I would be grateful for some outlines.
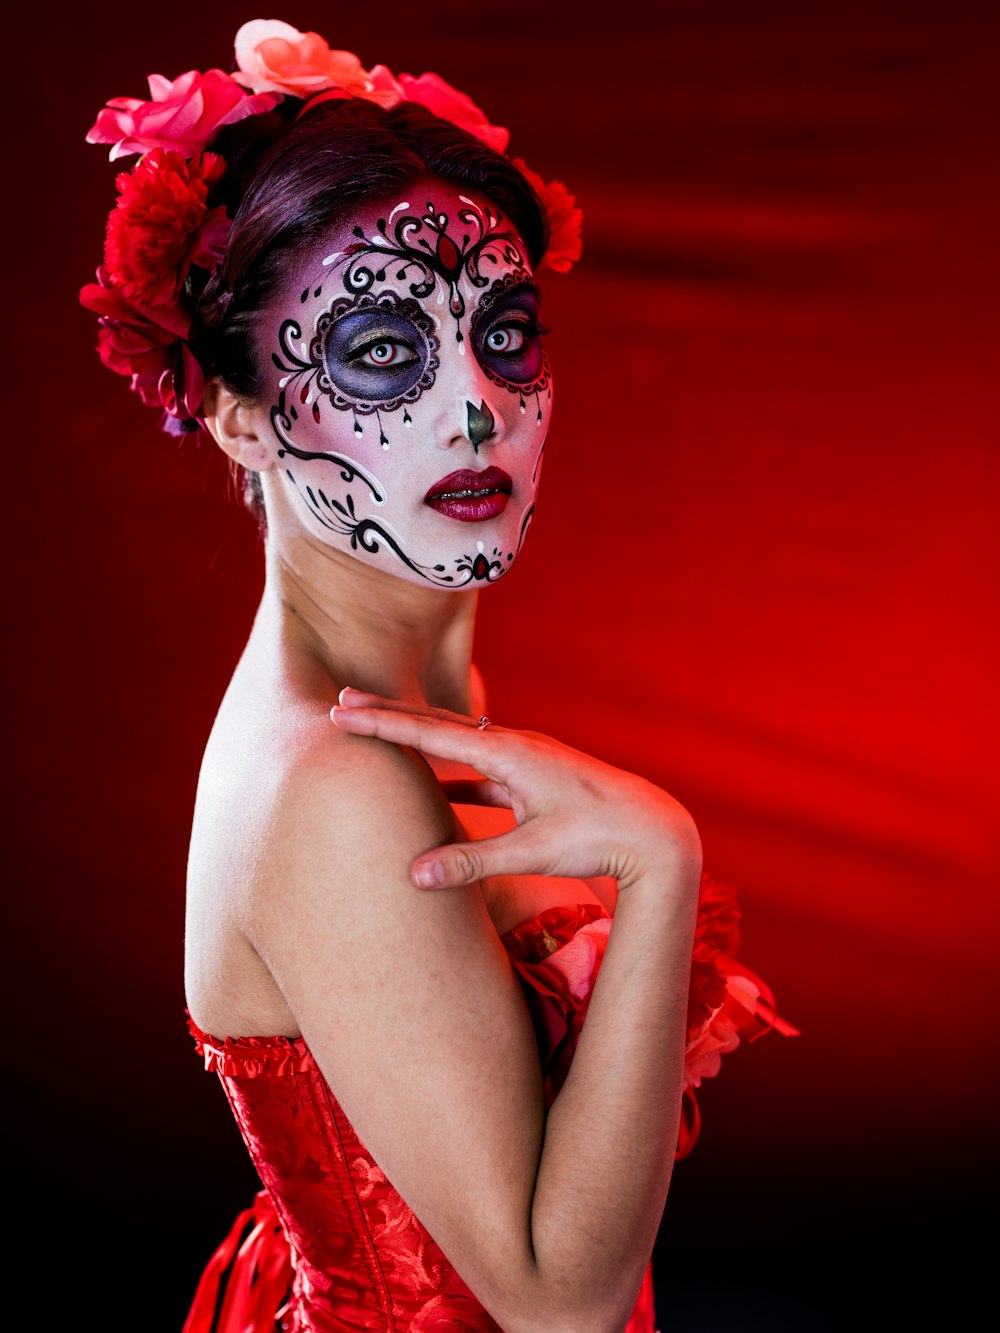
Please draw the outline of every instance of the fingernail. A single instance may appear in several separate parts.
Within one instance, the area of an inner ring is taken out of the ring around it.
[[[423,863],[415,869],[415,877],[419,887],[432,888],[440,886],[444,883],[444,870],[440,863],[431,861]]]
[[[341,703],[345,701],[345,696],[356,692],[350,687],[344,687],[340,692],[338,698]]]

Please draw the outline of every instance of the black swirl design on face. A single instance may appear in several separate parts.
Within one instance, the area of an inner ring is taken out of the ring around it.
[[[291,441],[290,434],[298,417],[298,412],[294,405],[287,402],[284,389],[277,404],[271,408],[270,417],[272,428],[279,443],[278,457],[283,459],[289,455],[305,461],[320,460],[333,464],[339,471],[340,481],[350,484],[358,483],[366,489],[372,502],[380,505],[385,502],[385,497],[377,480],[356,461],[334,451],[321,451],[300,449]],[[324,504],[329,503],[320,491]],[[290,479],[295,480],[289,470]]]
[[[515,270],[495,280],[481,299],[471,324],[471,340],[476,357],[489,378],[512,392],[531,394],[548,387],[550,371],[544,352],[539,324],[539,295],[526,270]]]
[[[353,228],[359,243],[349,246],[342,255],[331,256],[325,264],[347,257],[342,277],[348,292],[368,293],[374,285],[391,279],[408,283],[408,291],[418,301],[430,296],[439,278],[448,289],[448,308],[455,321],[457,342],[465,340],[459,324],[466,310],[465,296],[458,285],[462,277],[475,288],[485,288],[491,280],[482,267],[502,265],[522,269],[525,261],[520,244],[513,232],[503,228],[503,216],[471,203],[450,215],[429,202],[422,214],[404,212],[394,220],[377,219],[374,237],[368,237],[360,226]]]
[[[505,574],[519,552],[533,514],[533,505],[525,512],[520,525],[515,550],[504,553],[496,546],[488,557],[480,549],[475,555],[465,554],[453,560],[455,572],[450,573],[446,564],[424,565],[409,555],[393,532],[380,519],[358,514],[353,493],[349,489],[339,497],[327,494],[325,489],[317,484],[301,483],[287,466],[286,474],[316,520],[326,529],[348,538],[352,550],[375,555],[388,551],[419,578],[440,588],[458,589],[475,582],[495,582]],[[360,481],[372,490],[371,480],[338,456],[328,460],[341,469],[340,480],[348,482]],[[287,451],[305,459],[324,456],[304,453],[291,449]]]

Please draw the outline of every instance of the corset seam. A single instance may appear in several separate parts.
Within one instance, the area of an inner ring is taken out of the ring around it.
[[[368,1254],[370,1266],[380,1285],[384,1312],[386,1319],[386,1333],[393,1333],[397,1326],[391,1293],[369,1225],[367,1216],[358,1195],[353,1172],[341,1132],[340,1117],[343,1113],[326,1082],[321,1077],[320,1087],[329,1109],[329,1120],[336,1135],[340,1157],[346,1169],[346,1175],[354,1205],[355,1215],[359,1219]]]

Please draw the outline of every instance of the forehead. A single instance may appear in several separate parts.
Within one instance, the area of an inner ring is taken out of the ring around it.
[[[313,287],[357,293],[390,287],[421,300],[432,298],[436,305],[446,304],[456,319],[477,303],[478,294],[492,285],[496,278],[509,275],[530,281],[531,267],[528,251],[512,220],[483,194],[431,178],[422,178],[374,201],[366,201],[347,216],[337,221],[294,269],[284,295],[307,300]]]

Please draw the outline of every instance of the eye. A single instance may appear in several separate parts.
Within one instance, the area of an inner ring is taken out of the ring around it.
[[[398,368],[414,362],[418,360],[416,351],[408,342],[384,338],[353,350],[346,359],[356,364],[369,367],[387,367]]]
[[[507,325],[495,328],[489,332],[485,341],[486,347],[495,354],[504,354],[520,350],[523,346],[526,338],[525,330],[514,325]]]
[[[376,298],[367,293],[355,298],[341,297],[317,317],[311,353],[322,366],[320,388],[331,394],[338,406],[350,403],[380,404],[393,411],[407,395],[410,402],[433,383],[438,342],[431,332],[433,320],[416,301],[386,291]]]
[[[530,338],[538,336],[539,330],[534,326],[522,321],[512,321],[496,326],[489,331],[484,341],[484,348],[494,355],[515,355],[523,351]]]

